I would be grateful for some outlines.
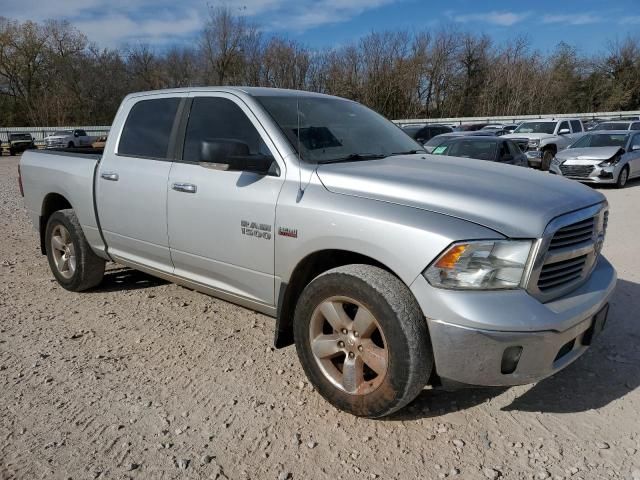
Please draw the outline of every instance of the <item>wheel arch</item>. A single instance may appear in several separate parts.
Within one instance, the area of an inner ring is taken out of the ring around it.
[[[42,255],[46,255],[45,234],[47,224],[52,214],[57,211],[67,209],[72,209],[73,207],[66,197],[58,193],[53,192],[46,195],[43,200],[39,220],[40,246]]]
[[[378,260],[363,254],[352,251],[339,249],[327,249],[313,252],[304,257],[295,267],[287,283],[281,283],[278,296],[277,312],[274,344],[276,348],[282,348],[293,344],[293,318],[297,301],[304,288],[317,276],[333,268],[353,264],[363,264],[377,266],[400,278],[393,270]]]

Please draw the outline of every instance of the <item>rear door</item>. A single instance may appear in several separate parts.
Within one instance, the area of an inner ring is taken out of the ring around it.
[[[169,252],[166,213],[167,207],[167,189],[174,148],[171,141],[177,128],[176,120],[181,98],[175,94],[143,97],[133,97],[122,108],[130,109],[114,149],[110,147],[101,160],[96,181],[96,199],[101,226],[110,254],[114,257],[169,273],[173,270]]]
[[[185,130],[182,160],[174,163],[169,177],[168,210],[168,225],[171,254],[177,275],[231,296],[270,306],[274,305],[274,230],[277,199],[284,181],[284,165],[266,131],[246,105],[234,95],[220,92],[191,93],[192,103]],[[249,172],[221,170],[218,164],[202,162],[200,152],[204,141],[232,140],[246,143],[251,154],[273,155],[279,164],[269,175],[263,175]]]
[[[630,141],[628,151],[625,155],[629,158],[629,169],[630,167],[629,176],[634,177],[640,176],[640,133],[634,133]]]

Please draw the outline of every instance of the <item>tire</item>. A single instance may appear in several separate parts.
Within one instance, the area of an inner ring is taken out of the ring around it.
[[[12,149],[9,150],[10,156],[15,156],[15,151]]]
[[[75,148],[75,146],[74,142],[70,141],[71,142],[68,142],[67,148]]]
[[[427,383],[433,368],[433,355],[426,322],[416,301],[409,289],[394,275],[380,268],[367,265],[349,265],[330,270],[317,277],[304,289],[297,303],[294,319],[294,335],[297,353],[308,379],[325,399],[337,408],[357,416],[377,418],[391,414],[414,400]],[[360,372],[353,375],[345,375],[347,367],[349,372]]]
[[[629,172],[629,168],[628,165],[625,165],[619,174],[615,184],[616,188],[621,189],[625,187],[628,181]]]
[[[541,170],[544,171],[549,171],[551,163],[553,159],[554,155],[553,151],[550,149],[545,149],[547,150],[543,150],[543,154],[541,162]]]
[[[53,212],[47,223],[45,234],[45,243],[47,256],[52,273],[60,285],[67,290],[78,292],[86,290],[99,285],[103,278],[105,269],[105,261],[97,256],[91,249],[85,237],[78,220],[72,208]]]

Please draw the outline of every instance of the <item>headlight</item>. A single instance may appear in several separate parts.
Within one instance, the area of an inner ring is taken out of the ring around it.
[[[540,144],[540,139],[530,139],[528,142],[528,146],[530,147],[537,148]]]
[[[532,241],[526,240],[485,240],[481,241],[458,242],[453,244],[434,262],[425,270],[424,275],[432,286],[451,289],[478,289],[482,290],[497,289],[511,289],[519,287],[523,277],[532,246]]]
[[[600,163],[599,164],[600,167],[604,167],[616,165],[621,160],[621,156],[623,156],[619,153],[613,157]]]

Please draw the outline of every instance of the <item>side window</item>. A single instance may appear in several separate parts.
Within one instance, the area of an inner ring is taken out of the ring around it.
[[[571,123],[571,125],[573,133],[582,132],[583,130],[581,122],[578,120],[573,120],[569,123]]]
[[[79,129],[77,130],[76,130],[78,134],[78,136],[87,136],[86,131]]]
[[[167,158],[169,141],[177,110],[180,102],[180,98],[175,97],[144,100],[137,102],[130,111],[123,128],[118,148],[118,154],[162,159]]]
[[[508,156],[512,155],[512,154],[509,149],[508,143],[505,141],[501,141],[500,144],[500,148],[499,159],[501,160],[505,160]]]
[[[569,124],[570,123],[566,121],[562,121],[564,122],[561,122],[558,128],[558,134],[561,130],[566,129],[570,129]]]
[[[635,151],[640,150],[640,133],[637,134],[636,133],[631,141],[630,148],[631,151]]]
[[[193,162],[199,162],[202,141],[225,140],[233,140],[242,142],[248,145],[250,154],[272,155],[256,129],[239,106],[229,99],[214,97],[196,97],[193,101],[186,131],[183,154],[183,160]]]
[[[635,122],[631,124],[630,129],[631,130],[640,130],[640,122]]]

